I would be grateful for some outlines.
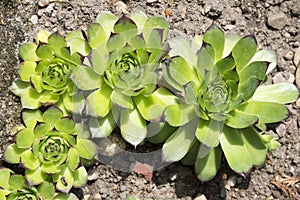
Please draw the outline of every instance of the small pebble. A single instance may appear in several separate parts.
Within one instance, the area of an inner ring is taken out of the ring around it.
[[[50,0],[39,0],[38,5],[43,8],[44,7],[48,6],[50,2]]]
[[[38,22],[38,16],[36,15],[32,15],[29,20],[32,24],[37,24]]]
[[[227,181],[227,183],[230,187],[234,187],[236,184],[236,178],[238,177],[234,176],[230,176]]]
[[[207,200],[206,196],[203,194],[199,196],[198,195],[195,199],[194,197],[194,200]]]
[[[294,56],[294,60],[293,61],[295,66],[297,66],[299,64],[300,58],[300,48],[299,46],[295,52]]]
[[[127,9],[127,5],[122,1],[119,1],[115,3],[116,9],[117,11],[121,13],[126,14],[128,13]]]
[[[268,25],[272,27],[273,28],[280,30],[284,28],[284,27],[287,23],[287,17],[283,12],[279,11],[273,11],[268,14],[268,22],[267,20]]]
[[[295,80],[297,87],[298,85],[299,90],[300,88],[300,61],[297,67],[295,76],[296,78],[296,82]]]
[[[292,60],[294,55],[293,51],[289,50],[289,52],[288,50],[284,57],[286,60]]]
[[[96,172],[93,172],[90,176],[89,174],[87,178],[90,182],[91,180],[95,180],[99,177],[99,173],[95,171]]]
[[[300,98],[298,98],[295,104],[295,107],[299,109],[300,107]]]
[[[279,137],[283,137],[286,133],[286,125],[282,123],[283,124],[280,124],[277,128],[276,126],[276,131]]]

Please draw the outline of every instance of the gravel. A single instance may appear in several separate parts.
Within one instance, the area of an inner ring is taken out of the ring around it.
[[[12,142],[13,138],[10,132],[14,126],[21,123],[20,118],[21,107],[19,98],[13,95],[8,89],[12,82],[17,76],[16,69],[19,62],[18,51],[19,44],[24,42],[33,41],[37,32],[41,29],[65,34],[75,29],[87,30],[88,25],[94,21],[99,12],[108,10],[117,15],[124,13],[132,13],[140,10],[146,12],[147,16],[156,15],[166,15],[170,25],[170,37],[181,35],[192,37],[197,34],[203,34],[212,22],[219,24],[228,34],[255,34],[261,48],[276,50],[278,57],[278,66],[270,76],[274,79],[277,75],[289,82],[296,82],[300,88],[300,71],[297,67],[299,61],[300,21],[300,8],[298,0],[261,0],[234,0],[230,1],[210,0],[168,0],[144,1],[128,0],[124,1],[110,0],[60,0],[47,2],[43,5],[38,6],[39,1],[17,0],[1,0],[0,5],[0,109],[0,154],[3,154],[5,147]],[[272,182],[276,176],[295,178],[300,176],[300,140],[299,129],[300,119],[299,101],[296,109],[295,104],[288,106],[290,112],[289,116],[282,124],[272,124],[268,126],[268,132],[279,136],[279,141],[282,145],[279,150],[269,155],[265,165],[261,167],[255,167],[250,175],[243,179],[230,170],[225,160],[222,161],[221,168],[215,179],[202,184],[195,176],[192,167],[184,166],[180,163],[175,163],[154,172],[152,181],[148,182],[144,177],[132,172],[122,172],[101,163],[97,163],[89,168],[89,181],[84,188],[71,190],[82,199],[123,199],[132,194],[137,196],[141,199],[206,199],[210,200],[227,199],[284,199],[288,198],[281,188],[275,186]],[[293,186],[296,199],[300,199],[299,182]],[[5,162],[1,162],[1,166],[7,166]],[[294,75],[297,68],[298,75]]]

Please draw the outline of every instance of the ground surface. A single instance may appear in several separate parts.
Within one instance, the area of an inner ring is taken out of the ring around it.
[[[300,36],[300,5],[298,0],[233,0],[229,1],[221,0],[129,0],[121,2],[114,0],[52,0],[50,4],[43,7],[38,6],[38,1],[22,0],[0,0],[0,100],[1,104],[0,117],[0,153],[3,154],[4,148],[14,139],[10,132],[11,128],[20,123],[20,114],[21,110],[19,98],[15,97],[8,89],[17,75],[16,71],[19,60],[17,53],[19,44],[28,41],[33,41],[37,32],[42,29],[63,34],[75,29],[81,29],[86,30],[89,24],[93,22],[100,11],[107,10],[119,16],[122,12],[129,13],[141,10],[150,15],[166,15],[170,24],[170,36],[185,34],[190,38],[197,34],[202,34],[213,21],[220,25],[227,33],[237,33],[242,35],[255,34],[261,48],[276,50],[278,54],[278,67],[272,75],[274,82],[295,82],[295,74],[299,56]],[[224,162],[217,176],[209,182],[202,183],[195,178],[192,168],[175,163],[154,173],[152,183],[147,182],[143,177],[134,173],[121,172],[101,164],[97,164],[89,169],[89,184],[81,190],[74,191],[83,199],[123,199],[130,194],[134,194],[141,199],[210,199],[214,200],[223,199],[288,199],[287,192],[296,199],[300,199],[300,182],[296,183],[291,187],[287,187],[281,180],[296,181],[300,174],[300,138],[299,129],[300,121],[299,112],[300,102],[297,104],[289,105],[290,115],[284,122],[269,126],[269,133],[277,135],[282,146],[273,156],[269,156],[265,166],[255,169],[247,178],[243,179],[231,171]],[[274,181],[278,186],[273,185]]]

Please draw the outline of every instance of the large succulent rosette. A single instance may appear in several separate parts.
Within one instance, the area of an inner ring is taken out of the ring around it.
[[[263,134],[266,129],[265,124],[277,122],[287,117],[288,111],[284,104],[295,101],[298,96],[298,90],[294,85],[285,83],[267,85],[267,75],[276,65],[276,57],[274,52],[266,50],[258,50],[255,38],[250,35],[242,38],[234,35],[226,36],[218,26],[212,25],[205,33],[202,40],[198,37],[191,41],[178,37],[170,40],[171,56],[163,68],[164,78],[167,83],[167,87],[172,88],[178,97],[177,104],[169,105],[165,111],[165,119],[169,124],[180,127],[168,138],[163,147],[163,156],[166,161],[176,161],[182,159],[183,163],[195,165],[195,170],[199,179],[206,181],[215,176],[218,170],[223,152],[230,167],[239,174],[246,175],[253,166],[259,166],[264,164],[267,151],[276,149],[279,145],[272,136]]]
[[[26,43],[21,45],[19,52],[20,56],[23,61],[19,66],[18,69],[19,78],[15,80],[10,88],[12,92],[21,97],[22,108],[35,109],[43,105],[46,106],[54,104],[62,105],[61,109],[65,109],[68,111],[73,111],[73,105],[71,104],[73,97],[77,100],[83,99],[83,95],[77,93],[76,89],[70,78],[70,76],[74,68],[82,63],[83,57],[85,55],[89,52],[89,47],[87,43],[84,39],[80,31],[73,31],[64,38],[56,33],[50,35],[48,32],[40,31],[37,36],[36,43]],[[78,112],[79,108],[75,111]]]
[[[156,16],[148,18],[144,13],[138,12],[130,16],[123,16],[119,18],[110,13],[106,12],[99,15],[95,24],[92,24],[88,30],[88,40],[92,50],[88,56],[89,62],[85,66],[81,66],[75,69],[72,75],[72,78],[76,86],[83,91],[91,91],[86,100],[86,113],[90,118],[89,123],[91,132],[93,137],[107,137],[112,131],[118,122],[120,127],[123,138],[134,146],[138,145],[147,135],[146,121],[160,118],[166,105],[170,102],[174,103],[174,97],[169,91],[163,88],[158,88],[157,81],[158,78],[156,73],[168,51],[168,46],[165,42],[168,32],[168,23],[164,18]]]
[[[47,180],[55,182],[57,189],[63,192],[68,192],[72,186],[79,187],[85,185],[87,173],[84,167],[80,164],[83,159],[92,160],[96,152],[95,144],[86,138],[90,137],[84,133],[82,126],[78,124],[76,125],[70,117],[63,116],[63,112],[56,107],[52,106],[43,113],[37,110],[24,110],[22,114],[23,116],[24,126],[19,127],[16,134],[16,143],[9,146],[7,148],[4,155],[7,162],[12,163],[21,163],[25,169],[25,175],[28,182],[32,185],[37,185]]]

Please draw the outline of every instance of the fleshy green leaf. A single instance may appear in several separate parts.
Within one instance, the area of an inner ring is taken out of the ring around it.
[[[189,42],[186,38],[179,36],[178,37],[172,38],[169,40],[168,41],[169,44],[171,49],[170,54],[171,57],[178,56],[180,56],[186,60],[190,65],[195,66],[197,65],[197,59],[196,52],[193,52],[193,48],[192,50],[190,46],[190,40]]]
[[[111,134],[116,125],[116,122],[113,116],[112,112],[109,113],[109,114],[102,118],[98,118],[92,117],[89,119],[89,129],[93,138],[102,138],[106,137]]]
[[[75,194],[71,193],[66,194],[62,193],[60,193],[54,197],[53,200],[78,200],[78,199]]]
[[[4,156],[4,157],[7,162],[15,164],[20,162],[20,158],[21,154],[27,149],[18,148],[16,144],[12,144],[8,146],[5,151]]]
[[[39,46],[36,51],[36,55],[41,59],[49,59],[53,58],[54,50],[50,45],[46,44]]]
[[[36,185],[40,184],[46,180],[47,176],[44,172],[42,172],[40,168],[38,168],[34,170],[26,170],[25,172],[25,176],[27,180],[30,183],[28,184]]]
[[[133,107],[132,100],[130,96],[123,95],[121,92],[114,90],[113,90],[110,97],[112,102],[118,106],[124,108],[133,109]]]
[[[147,120],[156,119],[162,116],[164,110],[167,106],[168,105],[175,104],[176,102],[176,97],[170,92],[166,89],[162,88],[159,88],[153,93],[149,96],[146,97],[142,95],[140,95],[134,98],[136,104],[139,111],[143,117],[143,118]]]
[[[48,41],[48,37],[49,37],[51,33],[42,29],[37,33],[36,40],[36,42],[39,43],[47,43]]]
[[[54,106],[53,106],[49,108],[43,113],[43,121],[50,124],[53,128],[55,124],[62,116],[63,118],[63,114],[61,110]]]
[[[270,63],[267,70],[266,74],[268,74],[275,69],[275,68],[277,64],[277,56],[275,51],[269,50],[261,50],[257,52],[256,53],[252,58],[250,62],[255,62],[259,61],[262,62],[266,62]]]
[[[86,56],[88,55],[91,49],[91,48],[87,42],[87,41],[82,38],[74,38],[70,40],[69,39],[68,43],[70,47],[71,54],[75,53],[76,52],[80,53],[81,55]]]
[[[73,171],[78,167],[80,160],[79,154],[76,149],[72,148],[70,148],[68,154],[67,160],[66,162],[68,167]]]
[[[196,136],[199,141],[209,147],[216,147],[219,143],[219,136],[221,133],[223,128],[224,122],[222,121],[217,121],[212,119],[208,121],[204,120],[200,120],[198,127],[196,131]]]
[[[264,163],[266,159],[267,149],[262,140],[259,133],[252,127],[251,128],[243,129],[240,130],[242,137],[244,143],[252,160],[252,165],[258,166],[262,166]]]
[[[102,117],[106,116],[109,112],[111,108],[111,102],[110,98],[112,91],[112,89],[106,85],[103,85],[100,89],[96,90],[90,94],[87,98],[87,114],[89,115],[98,117],[98,116]]]
[[[52,46],[55,52],[55,53],[60,55],[61,53],[61,48],[67,47],[67,45],[65,39],[63,37],[56,33],[52,34],[51,34],[48,39],[48,43]]]
[[[167,124],[168,123],[158,122],[152,122],[149,124],[147,124],[147,140],[151,142],[152,143],[156,144],[161,143],[166,141],[169,137],[176,129],[176,127],[173,127]]]
[[[74,69],[71,77],[73,81],[78,88],[82,90],[90,90],[94,89],[99,88],[100,84],[101,84],[102,80],[98,74],[94,72],[92,68],[83,66],[79,66]]]
[[[205,33],[203,37],[203,41],[210,44],[214,47],[215,51],[215,60],[217,61],[221,59],[223,54],[224,45],[225,39],[223,31],[217,26],[214,23]]]
[[[221,146],[224,153],[227,161],[231,169],[238,173],[244,174],[248,173],[252,166],[252,159],[248,152],[247,148],[242,139],[241,133],[238,130],[234,129],[224,126],[223,130],[223,134],[221,134],[220,139]]]
[[[80,167],[73,173],[74,181],[74,187],[81,187],[85,185],[87,181],[87,177],[88,175],[86,169],[82,166]]]
[[[283,104],[294,102],[298,97],[299,93],[298,90],[295,85],[287,83],[277,83],[279,84],[267,85],[259,86],[252,97],[253,100],[256,101],[273,102]]]
[[[195,168],[195,172],[197,176],[197,178],[201,180],[202,181],[207,181],[211,179],[216,175],[220,165],[222,152],[220,147],[214,147],[216,148],[212,148],[208,155],[207,154],[204,158],[200,158],[199,156],[196,157]]]
[[[212,46],[205,43],[201,48],[198,53],[197,56],[198,56],[197,65],[198,71],[202,77],[201,78],[205,77],[204,76],[204,69],[206,69],[211,70],[215,64],[215,51],[213,47]]]
[[[117,22],[115,23],[114,28],[113,27],[115,33],[118,33],[123,35],[127,40],[138,33],[137,26],[132,19],[129,18],[124,15],[120,18],[119,18]]]
[[[148,18],[147,17],[145,13],[141,11],[138,11],[130,15],[130,18],[134,21],[137,26],[138,30],[138,33],[140,33],[146,22]]]
[[[76,95],[70,96],[69,94],[65,94],[63,98],[63,104],[65,108],[68,111],[72,113],[79,114],[81,114],[84,108],[85,104],[85,99],[82,93],[77,93]]]
[[[195,133],[199,122],[199,118],[194,118],[184,125],[178,128],[167,140],[164,144],[162,149],[163,159],[168,162],[174,161],[178,161],[184,157],[187,153],[191,147],[195,138]]]
[[[42,96],[41,94],[40,102],[43,104],[49,105],[54,104],[59,100],[60,96],[60,95],[53,93],[49,91],[44,91],[46,92],[43,92]]]
[[[110,12],[104,11],[102,12],[98,15],[96,19],[96,23],[100,23],[101,24],[103,28],[106,33],[106,34],[108,38],[113,30],[113,27],[115,23],[118,19],[115,15]]]
[[[103,44],[106,42],[109,36],[110,35],[107,35],[104,28],[99,24],[91,24],[88,30],[88,37],[89,43],[94,50],[100,46],[104,46]]]
[[[112,34],[108,40],[107,42],[107,46],[106,46],[108,51],[112,51],[117,49],[121,49],[126,43],[126,42],[123,36],[118,34]]]
[[[280,121],[286,118],[288,114],[287,108],[283,105],[278,103],[268,102],[262,102],[250,100],[249,101],[241,105],[238,109],[246,113],[257,115],[259,118],[259,122],[262,123],[272,123]]]
[[[55,126],[56,130],[60,131],[61,132],[71,133],[73,132],[75,127],[75,123],[72,118],[68,117],[64,117],[60,119],[55,123]]]
[[[39,159],[34,156],[31,150],[28,150],[24,152],[21,155],[21,162],[24,166],[27,169],[32,170],[36,170],[40,164],[40,163]]]
[[[47,133],[52,130],[53,126],[52,128],[51,125],[47,123],[38,123],[34,129],[34,136],[38,138],[41,138],[42,137]]]
[[[233,128],[245,128],[250,126],[258,122],[259,119],[257,115],[255,115],[243,112],[239,110],[233,110],[227,115],[229,115],[226,119],[225,121],[226,125],[227,125]]]
[[[198,83],[198,80],[197,75],[193,67],[184,60],[184,59],[180,57],[176,57],[172,59],[169,68],[169,72],[173,79],[175,79],[178,83],[182,85],[186,85],[188,82],[192,81],[196,83]]]
[[[132,110],[125,109],[124,110],[120,110],[120,125],[122,137],[128,142],[133,145],[136,146],[142,142],[146,137],[147,133],[146,123],[145,121],[136,109],[130,109]]]
[[[96,72],[101,75],[103,75],[107,67],[107,62],[108,62],[106,58],[100,53],[99,52],[98,50],[94,49],[93,49],[90,54],[89,57],[90,57],[90,61],[95,72]]]
[[[196,108],[192,105],[184,104],[174,104],[168,106],[165,111],[165,118],[168,123],[173,126],[180,126],[186,123],[192,119],[196,116],[195,109]]]
[[[147,41],[148,41],[152,30],[158,28],[163,30],[162,41],[165,41],[166,39],[167,38],[169,25],[165,18],[164,18],[160,16],[151,16],[153,17],[149,17],[144,25],[144,27],[142,31],[146,42]]]
[[[24,176],[22,175],[12,175],[9,180],[9,185],[14,189],[20,189],[25,187],[26,185],[26,181]]]
[[[74,180],[73,175],[71,171],[68,167],[64,167],[64,168],[58,175],[58,179],[54,182],[57,182],[56,186],[57,190],[61,191],[65,193],[68,193],[72,187],[74,183]]]
[[[21,63],[18,70],[18,73],[21,79],[22,80],[28,82],[30,81],[30,78],[32,74],[35,74],[36,62],[28,61],[24,61],[26,62]]]
[[[11,189],[9,183],[9,181],[11,173],[13,173],[10,169],[6,168],[1,168],[0,171],[0,184],[1,188],[3,188],[7,190],[10,190]]]
[[[40,110],[30,110],[27,109],[23,110],[22,114],[22,118],[24,123],[27,128],[32,129],[36,126],[37,121],[42,122],[43,120],[42,114]]]
[[[32,144],[34,137],[33,131],[27,128],[22,130],[17,134],[16,139],[16,143],[19,148],[29,148]]]
[[[16,95],[19,96],[23,95],[29,88],[30,87],[30,83],[29,82],[25,82],[19,79],[16,79],[9,88],[10,91]]]
[[[22,108],[35,109],[39,108],[41,104],[40,104],[39,100],[41,97],[40,93],[36,92],[37,91],[32,88],[27,89],[29,90],[24,91],[24,92],[21,99],[22,107]]]
[[[95,156],[96,152],[96,148],[95,144],[91,141],[87,139],[77,139],[77,144],[74,146],[77,150],[80,156],[81,157],[87,159],[91,159]]]
[[[234,47],[232,50],[232,55],[235,60],[236,64],[236,67],[238,72],[247,65],[256,52],[257,50],[257,43],[255,38],[253,37],[255,36],[247,36],[238,41],[238,42]]]
[[[19,51],[20,57],[25,61],[38,61],[39,59],[36,54],[35,52],[37,47],[37,45],[32,43],[25,43],[21,45]]]
[[[38,188],[39,194],[45,199],[52,199],[53,195],[54,197],[55,192],[55,188],[53,184],[49,182],[45,181],[47,182],[43,182]]]

